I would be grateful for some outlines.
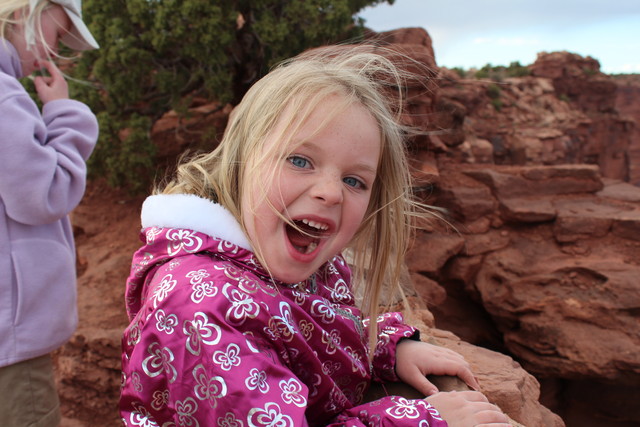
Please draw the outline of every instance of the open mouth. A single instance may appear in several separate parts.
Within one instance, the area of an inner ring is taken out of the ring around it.
[[[286,232],[289,240],[295,249],[302,254],[311,254],[318,246],[320,241],[325,235],[329,227],[329,225],[306,219],[294,220],[295,227],[288,224],[286,226]]]

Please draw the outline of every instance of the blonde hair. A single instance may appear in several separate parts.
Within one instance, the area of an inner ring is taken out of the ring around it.
[[[54,57],[61,57],[46,42],[42,31],[41,20],[42,13],[47,9],[55,5],[47,0],[43,0],[38,2],[34,9],[30,9],[30,0],[0,0],[0,35],[3,39],[3,44],[7,40],[12,27],[19,23],[24,23],[27,25],[33,25],[35,29],[36,41],[41,43],[46,48],[47,58],[38,58],[41,59],[50,59]],[[15,12],[23,9],[25,13],[19,22],[15,19]]]
[[[4,0],[0,2],[0,36],[6,37],[6,31],[7,25],[14,24],[13,14],[18,10],[29,7],[29,0]]]
[[[381,152],[376,180],[373,185],[369,205],[363,221],[350,246],[353,254],[354,283],[364,283],[362,310],[375,323],[381,291],[385,283],[398,283],[411,230],[411,221],[421,210],[411,196],[410,175],[406,157],[404,137],[406,130],[400,123],[403,100],[403,72],[386,56],[376,53],[382,48],[369,45],[354,46],[332,46],[309,51],[282,63],[253,85],[233,112],[221,143],[213,152],[198,156],[178,167],[175,178],[163,189],[162,193],[191,193],[210,199],[226,207],[243,226],[240,204],[248,181],[259,182],[266,188],[277,172],[274,164],[271,168],[271,175],[266,180],[261,170],[244,170],[250,165],[259,165],[263,159],[281,158],[289,142],[279,136],[292,135],[321,102],[330,96],[337,95],[345,107],[353,103],[361,104],[376,121],[380,130]],[[286,110],[293,112],[281,135],[276,135],[277,144],[263,145],[266,138]],[[258,248],[256,255],[262,261]],[[396,59],[401,57],[394,53]]]

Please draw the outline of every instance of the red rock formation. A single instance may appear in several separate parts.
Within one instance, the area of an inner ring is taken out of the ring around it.
[[[608,180],[603,183],[595,166],[582,165],[529,167],[441,164],[441,178],[433,203],[448,208],[459,233],[421,233],[409,259],[409,270],[427,277],[445,288],[447,296],[441,306],[431,306],[438,327],[453,331],[469,342],[505,350],[546,384],[561,383],[565,394],[559,399],[579,402],[577,384],[590,384],[601,391],[597,402],[594,395],[580,397],[590,399],[590,405],[544,401],[563,416],[568,425],[617,425],[640,422],[634,403],[640,391],[640,356],[636,350],[640,345],[640,324],[637,317],[640,306],[637,278],[640,274],[640,188],[617,181]],[[487,332],[480,334],[468,324],[496,328],[499,338]],[[429,258],[440,259],[437,268],[425,260],[427,252]],[[618,386],[627,389],[628,394],[611,394]],[[587,413],[577,410],[575,405],[591,408]],[[595,414],[601,421],[592,421]]]
[[[576,106],[585,111],[602,112],[613,112],[615,106],[617,85],[610,77],[601,73],[599,63],[596,59],[566,52],[543,53],[538,54],[536,62],[530,66],[532,76],[550,79],[553,83],[555,91],[559,97],[567,96]]]
[[[639,422],[632,403],[637,396],[640,360],[633,350],[639,343],[637,284],[631,279],[639,274],[636,261],[638,232],[637,189],[618,181],[605,187],[601,176],[626,181],[630,179],[629,152],[637,126],[633,120],[615,111],[616,83],[601,73],[596,60],[562,52],[539,55],[530,76],[496,81],[462,79],[448,70],[440,70],[439,89],[432,95],[430,122],[422,123],[422,130],[438,134],[427,143],[437,159],[418,163],[416,176],[421,188],[431,178],[434,205],[449,207],[460,234],[439,231],[420,235],[408,261],[419,295],[436,297],[436,304],[431,306],[437,325],[461,335],[465,340],[509,352],[546,383],[550,390],[559,383],[566,391],[544,401],[565,416],[574,425],[599,425],[593,415],[613,426]],[[580,393],[582,399],[591,399],[588,404],[563,402],[577,400],[579,385],[590,382],[603,390],[612,390],[615,383],[627,391],[598,406],[592,395]],[[612,347],[601,348],[605,337],[609,337]],[[437,288],[439,283],[446,289],[446,297]],[[558,165],[532,168],[523,165]],[[590,408],[586,415],[576,408]],[[499,167],[492,164],[524,166]]]
[[[635,127],[631,134],[631,142],[629,150],[630,172],[630,182],[636,185],[640,185],[640,101],[640,75],[637,74],[633,75],[627,75],[615,76],[614,79],[618,86],[615,107],[625,119],[635,122]]]
[[[597,61],[564,52],[541,54],[531,67],[531,76],[504,79],[500,81],[462,79],[454,73],[445,70],[441,72],[440,96],[445,109],[454,108],[458,115],[464,115],[462,130],[466,140],[454,152],[459,160],[500,164],[545,164],[582,163],[597,164],[603,176],[628,181],[630,177],[629,150],[637,124],[614,109],[617,85],[610,77],[600,73]],[[494,155],[487,154],[481,159],[476,159],[479,142],[489,141]],[[453,134],[460,135],[460,129],[454,129]]]

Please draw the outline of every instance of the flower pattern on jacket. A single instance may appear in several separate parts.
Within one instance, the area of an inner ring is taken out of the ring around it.
[[[339,256],[326,263],[320,271],[304,283],[286,284],[272,280],[251,252],[233,244],[196,231],[153,227],[142,231],[141,240],[147,243],[134,255],[125,298],[130,324],[123,336],[123,381],[120,408],[123,423],[128,426],[215,426],[238,427],[261,426],[428,426],[446,426],[435,409],[423,400],[410,400],[394,396],[363,404],[363,398],[372,380],[395,380],[395,346],[400,339],[414,336],[416,329],[405,325],[399,313],[383,314],[377,320],[379,337],[372,365],[369,361],[366,328],[348,284],[351,273],[344,259]]]

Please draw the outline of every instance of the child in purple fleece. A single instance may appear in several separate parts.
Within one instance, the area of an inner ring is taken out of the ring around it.
[[[67,341],[77,326],[75,260],[75,253],[72,229],[67,215],[80,201],[84,193],[86,176],[86,162],[97,140],[98,128],[96,118],[85,104],[69,99],[68,88],[63,75],[50,59],[56,57],[60,40],[76,51],[99,47],[80,18],[80,0],[3,0],[0,4],[0,393],[0,410],[3,426],[58,426],[60,418],[58,398],[55,388],[50,352]],[[43,104],[42,113],[18,80],[41,68],[48,70],[49,77],[38,76],[34,80],[37,94]]]

